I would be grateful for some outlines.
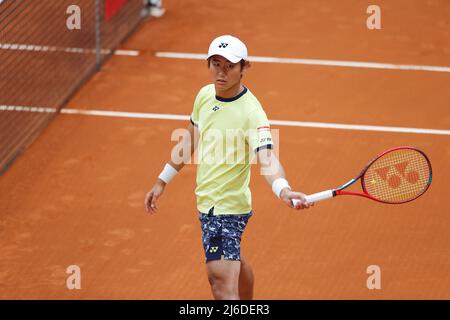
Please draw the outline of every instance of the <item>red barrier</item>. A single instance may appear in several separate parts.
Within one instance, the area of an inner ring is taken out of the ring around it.
[[[106,21],[110,20],[116,13],[120,11],[120,9],[129,1],[127,0],[106,0],[105,3],[105,17]]]

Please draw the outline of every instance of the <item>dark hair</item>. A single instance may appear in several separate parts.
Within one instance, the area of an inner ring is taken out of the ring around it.
[[[245,60],[243,59],[241,59],[239,63],[240,63],[240,71],[242,71],[245,65]],[[207,59],[207,64],[209,69],[211,60],[212,57],[211,57]]]

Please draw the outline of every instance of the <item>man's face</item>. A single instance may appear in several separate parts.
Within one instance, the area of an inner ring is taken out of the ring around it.
[[[233,63],[221,56],[217,55],[211,57],[209,68],[212,77],[216,88],[220,91],[226,91],[240,83],[241,76],[245,68],[241,71],[240,62],[236,63]]]

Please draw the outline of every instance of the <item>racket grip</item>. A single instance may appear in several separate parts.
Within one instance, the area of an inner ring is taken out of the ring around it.
[[[334,197],[334,193],[333,190],[329,190],[325,191],[317,193],[311,195],[307,195],[305,196],[306,202],[310,203],[314,203],[320,201],[332,198]],[[296,206],[301,201],[297,199],[292,199],[293,205]]]

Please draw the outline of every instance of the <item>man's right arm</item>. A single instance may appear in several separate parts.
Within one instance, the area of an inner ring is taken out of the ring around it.
[[[195,150],[197,146],[198,140],[198,129],[190,122],[186,130],[184,132],[181,141],[177,144],[173,150],[176,153],[177,159],[174,159],[174,156],[172,152],[171,160],[167,163],[171,166],[178,172],[184,167],[184,165],[190,161],[191,157]],[[184,152],[189,153],[184,155]],[[179,160],[182,159],[182,161]]]
[[[198,128],[190,122],[186,130],[183,132],[182,137],[171,153],[171,159],[167,162],[169,173],[173,176],[179,172],[190,160],[192,155],[196,149],[199,137]],[[156,201],[163,193],[167,182],[162,179],[160,174],[150,192],[147,193],[144,204],[147,212],[153,213],[157,211]],[[162,171],[165,172],[166,168]]]

